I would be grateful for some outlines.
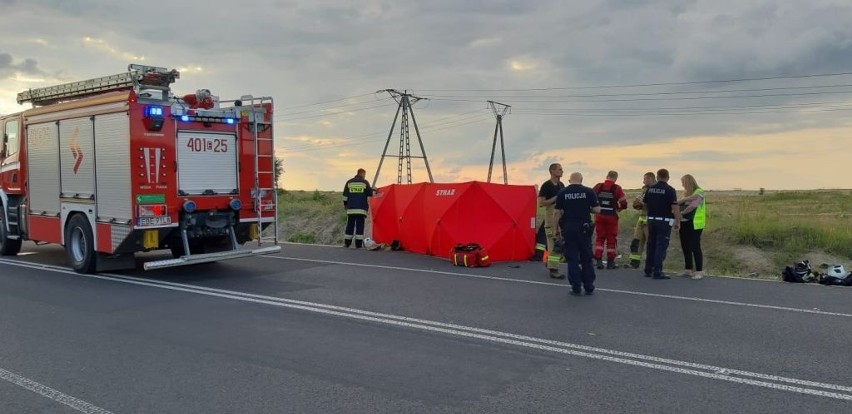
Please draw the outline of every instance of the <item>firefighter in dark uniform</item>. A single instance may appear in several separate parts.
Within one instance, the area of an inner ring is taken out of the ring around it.
[[[676,190],[667,183],[669,179],[669,171],[661,168],[657,173],[657,182],[646,190],[643,202],[647,208],[648,234],[644,272],[646,277],[653,277],[653,279],[671,279],[663,273],[663,265],[669,244],[672,230],[679,231],[681,215],[677,200]]]
[[[358,169],[356,176],[347,181],[343,191],[343,203],[346,210],[347,218],[347,223],[345,231],[344,242],[344,247],[350,247],[354,238],[355,244],[355,248],[363,248],[365,220],[369,209],[368,197],[373,196],[373,190],[369,183],[365,178],[367,172],[363,169]]]
[[[564,240],[564,255],[568,264],[568,280],[572,287],[571,294],[580,296],[582,287],[588,296],[594,292],[595,271],[593,262],[592,237],[594,230],[591,214],[600,214],[600,207],[595,192],[590,188],[582,185],[583,177],[579,172],[575,172],[570,175],[568,186],[558,192],[556,198],[554,216],[554,222],[558,223],[557,232]]]
[[[545,264],[549,271],[550,278],[564,278],[559,273],[559,267],[562,257],[561,252],[556,252],[554,249],[555,230],[558,226],[553,220],[554,205],[557,193],[566,186],[560,181],[563,174],[562,164],[554,163],[549,166],[550,178],[541,185],[538,197],[538,205],[545,209],[543,224],[546,240],[546,247],[547,259]]]

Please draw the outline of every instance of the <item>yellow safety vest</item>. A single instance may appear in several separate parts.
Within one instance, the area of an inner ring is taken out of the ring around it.
[[[697,188],[693,194],[697,194],[701,195],[701,201],[699,205],[696,210],[695,215],[693,219],[693,227],[696,231],[704,228],[706,223],[706,213],[704,192],[702,188]]]

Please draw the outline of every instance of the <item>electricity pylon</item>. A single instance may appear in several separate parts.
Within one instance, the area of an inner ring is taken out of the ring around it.
[[[489,104],[496,118],[496,123],[489,166],[487,182],[491,182],[494,159],[497,140],[497,135],[499,131],[502,160],[503,174],[504,184],[508,184],[505,152],[503,135],[502,120],[510,111],[511,106],[493,101],[488,101]]]
[[[402,119],[400,125],[399,152],[396,156],[398,159],[398,173],[397,184],[403,184],[403,164],[405,161],[406,169],[407,184],[412,184],[411,158],[423,158],[429,178],[430,183],[434,182],[429,164],[413,111],[412,105],[417,102],[425,98],[418,97],[410,94],[392,89],[376,91],[379,92],[388,92],[399,105],[391,127],[389,133],[372,185],[377,188],[377,182],[383,162],[384,158],[388,157],[387,151],[397,120],[402,111]],[[421,151],[422,156],[411,156],[410,151],[409,126],[408,119],[410,115]]]

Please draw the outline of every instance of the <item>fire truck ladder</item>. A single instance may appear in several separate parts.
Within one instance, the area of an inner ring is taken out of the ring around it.
[[[17,94],[17,102],[21,104],[29,102],[34,106],[42,106],[85,97],[111,91],[135,89],[143,87],[149,89],[169,90],[169,85],[179,78],[179,72],[165,68],[130,64],[127,72],[86,80],[27,90]]]
[[[278,199],[278,191],[275,173],[274,140],[274,126],[271,118],[267,122],[263,111],[257,111],[256,108],[263,108],[266,103],[274,105],[273,97],[257,97],[246,95],[241,98],[243,105],[252,108],[249,119],[255,146],[254,168],[255,172],[253,196],[254,200],[254,211],[257,216],[258,236],[258,243],[259,247],[265,240],[278,246],[279,240]],[[271,207],[275,213],[273,220],[273,235],[264,237],[261,230],[263,221],[262,212]],[[261,142],[268,142],[268,146],[273,149],[271,154],[260,154]],[[271,171],[260,171],[260,159],[268,159]],[[273,187],[261,187],[261,176],[269,176]],[[272,192],[272,202],[264,204],[263,195]],[[270,130],[269,138],[259,137],[259,131]]]

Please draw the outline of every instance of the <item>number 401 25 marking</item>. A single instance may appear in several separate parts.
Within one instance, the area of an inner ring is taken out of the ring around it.
[[[223,153],[228,152],[228,144],[226,139],[215,139],[199,138],[190,138],[185,146],[191,151],[196,152],[208,152]]]

